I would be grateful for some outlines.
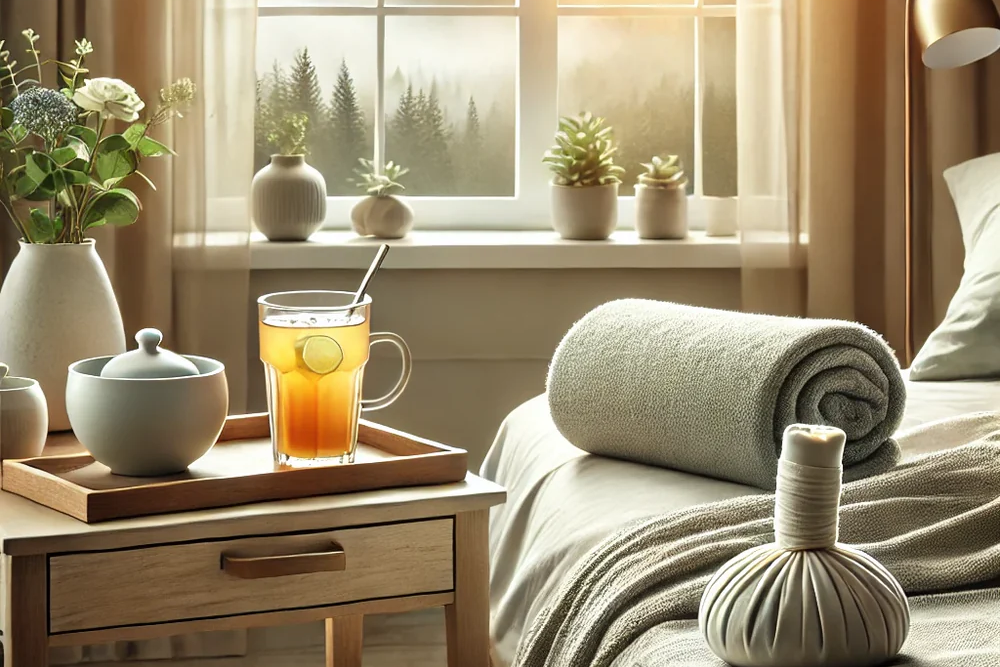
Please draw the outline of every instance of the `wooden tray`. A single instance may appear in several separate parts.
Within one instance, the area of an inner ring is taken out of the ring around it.
[[[228,418],[217,445],[183,473],[165,477],[145,478],[114,475],[87,453],[3,461],[2,490],[17,494],[88,523],[157,514],[213,508],[259,502],[387,488],[457,482],[466,478],[467,452],[361,420],[355,464],[312,468],[276,469],[271,449],[269,420],[266,413]],[[50,436],[46,451],[62,450],[79,444],[71,435]]]

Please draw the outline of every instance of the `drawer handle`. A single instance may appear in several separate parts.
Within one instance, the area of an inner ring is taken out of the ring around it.
[[[257,557],[246,557],[222,554],[222,569],[229,575],[244,579],[260,579],[321,572],[344,571],[346,567],[346,555],[342,548],[334,543],[329,551],[284,555]]]

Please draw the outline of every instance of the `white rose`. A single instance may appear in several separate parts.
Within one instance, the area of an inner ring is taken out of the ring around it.
[[[134,122],[138,117],[138,112],[144,108],[144,103],[136,93],[134,88],[120,79],[103,77],[92,79],[86,79],[83,86],[75,90],[73,102],[83,110],[100,112],[105,117],[113,116],[127,122]]]

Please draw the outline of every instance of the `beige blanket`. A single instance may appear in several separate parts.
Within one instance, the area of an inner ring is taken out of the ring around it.
[[[857,546],[879,559],[899,580],[911,598],[913,625],[899,664],[972,667],[1000,665],[1000,590],[993,588],[1000,579],[1000,413],[980,413],[926,425],[900,435],[901,445],[920,451],[938,447],[943,440],[964,445],[907,462],[886,473],[843,486],[840,541]],[[698,633],[696,617],[699,600],[708,579],[723,562],[747,549],[773,540],[773,495],[753,495],[709,504],[637,523],[605,541],[579,562],[549,606],[540,613],[522,641],[515,660],[516,667],[649,667],[662,665],[713,666],[723,664],[711,654]]]

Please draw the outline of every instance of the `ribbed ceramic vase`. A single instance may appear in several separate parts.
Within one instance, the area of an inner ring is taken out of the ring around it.
[[[253,179],[251,187],[252,217],[257,228],[271,241],[304,241],[321,227],[326,215],[327,190],[325,180],[320,172],[306,163],[304,155],[272,155],[270,163],[257,172]]]
[[[69,365],[77,360],[104,355],[116,355],[125,351],[125,339],[123,322],[107,271],[96,251],[94,241],[89,239],[79,244],[30,244],[22,242],[0,291],[0,360],[10,365],[10,375],[37,379],[47,399],[49,430],[58,431],[70,428],[65,406],[65,389]]]

